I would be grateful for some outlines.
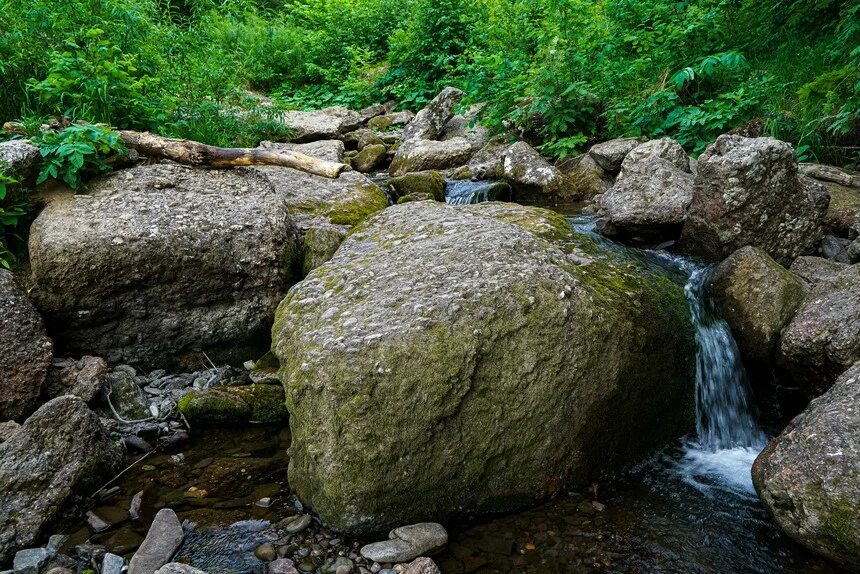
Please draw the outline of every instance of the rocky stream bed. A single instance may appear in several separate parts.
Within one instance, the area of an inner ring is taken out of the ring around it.
[[[601,142],[577,158],[551,163],[526,142],[489,134],[473,121],[476,110],[454,113],[463,92],[449,87],[416,115],[381,105],[357,112],[341,108],[285,114],[294,141],[261,143],[352,166],[335,180],[273,165],[213,170],[149,161],[93,179],[83,194],[43,189],[44,208],[30,229],[29,265],[17,276],[0,269],[0,564],[22,574],[298,574],[459,574],[490,572],[838,573],[860,571],[860,177],[831,167],[798,163],[792,146],[771,138],[725,134],[694,160],[672,139]],[[0,154],[26,182],[39,150],[20,140],[0,145]]]

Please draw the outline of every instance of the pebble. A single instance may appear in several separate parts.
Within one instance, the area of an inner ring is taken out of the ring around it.
[[[91,511],[86,512],[86,519],[88,524],[93,531],[97,533],[104,531],[110,528],[110,524],[102,519]]]
[[[448,536],[444,528],[440,524],[427,522],[400,527],[391,531],[389,535],[390,539],[366,545],[360,549],[361,555],[374,562],[385,563],[408,562],[420,556],[431,554],[439,550],[447,544]]]
[[[143,491],[138,491],[132,498],[129,507],[129,515],[131,520],[135,521],[140,518],[140,512],[142,504],[143,495]]]
[[[285,558],[280,558],[269,563],[267,569],[267,574],[298,574],[298,570],[296,569],[293,561]]]
[[[304,531],[311,524],[312,518],[310,514],[306,514],[301,516],[297,519],[291,522],[286,526],[285,530],[291,534],[295,534]]]
[[[262,561],[269,562],[275,561],[278,557],[277,552],[273,544],[269,543],[265,543],[257,547],[255,551],[255,556]]]

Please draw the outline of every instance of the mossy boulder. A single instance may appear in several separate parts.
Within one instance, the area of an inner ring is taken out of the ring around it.
[[[354,170],[364,173],[367,173],[372,171],[380,165],[386,156],[387,150],[386,146],[382,143],[366,145],[355,157],[351,158],[351,164]]]
[[[841,375],[829,391],[817,399],[765,448],[755,461],[752,470],[753,482],[766,508],[786,534],[809,549],[833,560],[853,572],[860,571],[860,410],[857,405],[860,394],[860,362]]]
[[[399,199],[408,196],[420,196],[438,201],[444,201],[446,184],[444,176],[439,171],[425,171],[409,173],[389,179],[388,183],[395,197]]]
[[[287,420],[288,414],[285,405],[283,388],[277,385],[259,384],[247,386],[219,387],[202,390],[193,390],[184,395],[178,403],[180,411],[192,424],[213,425],[242,424],[247,422],[276,423]]]
[[[807,288],[798,277],[783,267],[759,248],[748,246],[737,251],[717,266],[712,277],[711,287],[745,355],[757,361],[771,363],[778,344],[781,331],[791,320],[806,295]]]
[[[621,467],[690,428],[694,371],[694,341],[682,286],[598,246],[591,238],[574,233],[566,218],[546,210],[492,202],[458,208],[435,202],[413,202],[385,209],[354,230],[331,260],[291,289],[278,311],[272,339],[291,416],[290,485],[331,527],[354,534],[378,531],[402,524],[518,508]]]

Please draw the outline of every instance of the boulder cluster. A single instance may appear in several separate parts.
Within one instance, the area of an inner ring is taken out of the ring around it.
[[[53,525],[120,472],[127,454],[187,440],[190,427],[290,422],[289,485],[301,512],[273,526],[286,538],[321,524],[347,536],[390,535],[319,566],[322,573],[438,573],[430,556],[448,541],[440,522],[518,509],[600,477],[683,435],[694,423],[695,341],[683,285],[589,233],[579,233],[564,216],[539,206],[586,202],[600,233],[627,241],[677,246],[685,254],[717,262],[709,285],[723,309],[749,366],[772,375],[765,386],[783,415],[801,414],[761,453],[753,470],[754,483],[770,513],[791,537],[852,570],[860,565],[860,178],[835,168],[798,163],[790,144],[766,137],[720,136],[696,161],[675,140],[626,138],[599,143],[577,158],[551,163],[527,143],[492,135],[477,123],[481,106],[460,110],[463,92],[448,87],[416,114],[380,104],[357,112],[341,108],[283,114],[292,140],[260,143],[261,148],[291,150],[351,167],[334,180],[275,165],[205,170],[162,161],[142,164],[95,178],[82,194],[50,193],[30,230],[27,275],[0,270],[0,563],[33,573],[64,568],[56,540],[40,547]],[[130,562],[111,554],[100,556],[101,572],[144,574],[201,573],[173,559],[190,529],[165,507]],[[31,180],[39,151],[25,142],[0,143],[0,157],[23,183]],[[276,543],[254,549],[269,574],[306,572]]]

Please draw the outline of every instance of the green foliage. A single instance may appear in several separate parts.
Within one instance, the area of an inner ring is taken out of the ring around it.
[[[16,179],[6,174],[0,168],[0,267],[10,269],[17,259],[9,245],[14,241],[20,239],[15,232],[21,220],[26,217],[27,211],[26,203],[22,202],[14,193],[14,186],[19,183]]]
[[[106,161],[113,156],[127,154],[127,150],[118,134],[104,125],[82,125],[74,124],[58,132],[47,131],[30,141],[39,147],[42,158],[42,162],[37,184],[44,182],[49,178],[63,181],[74,190],[78,189],[82,183],[81,176],[82,172],[87,171],[98,173],[110,170],[112,166]]]

